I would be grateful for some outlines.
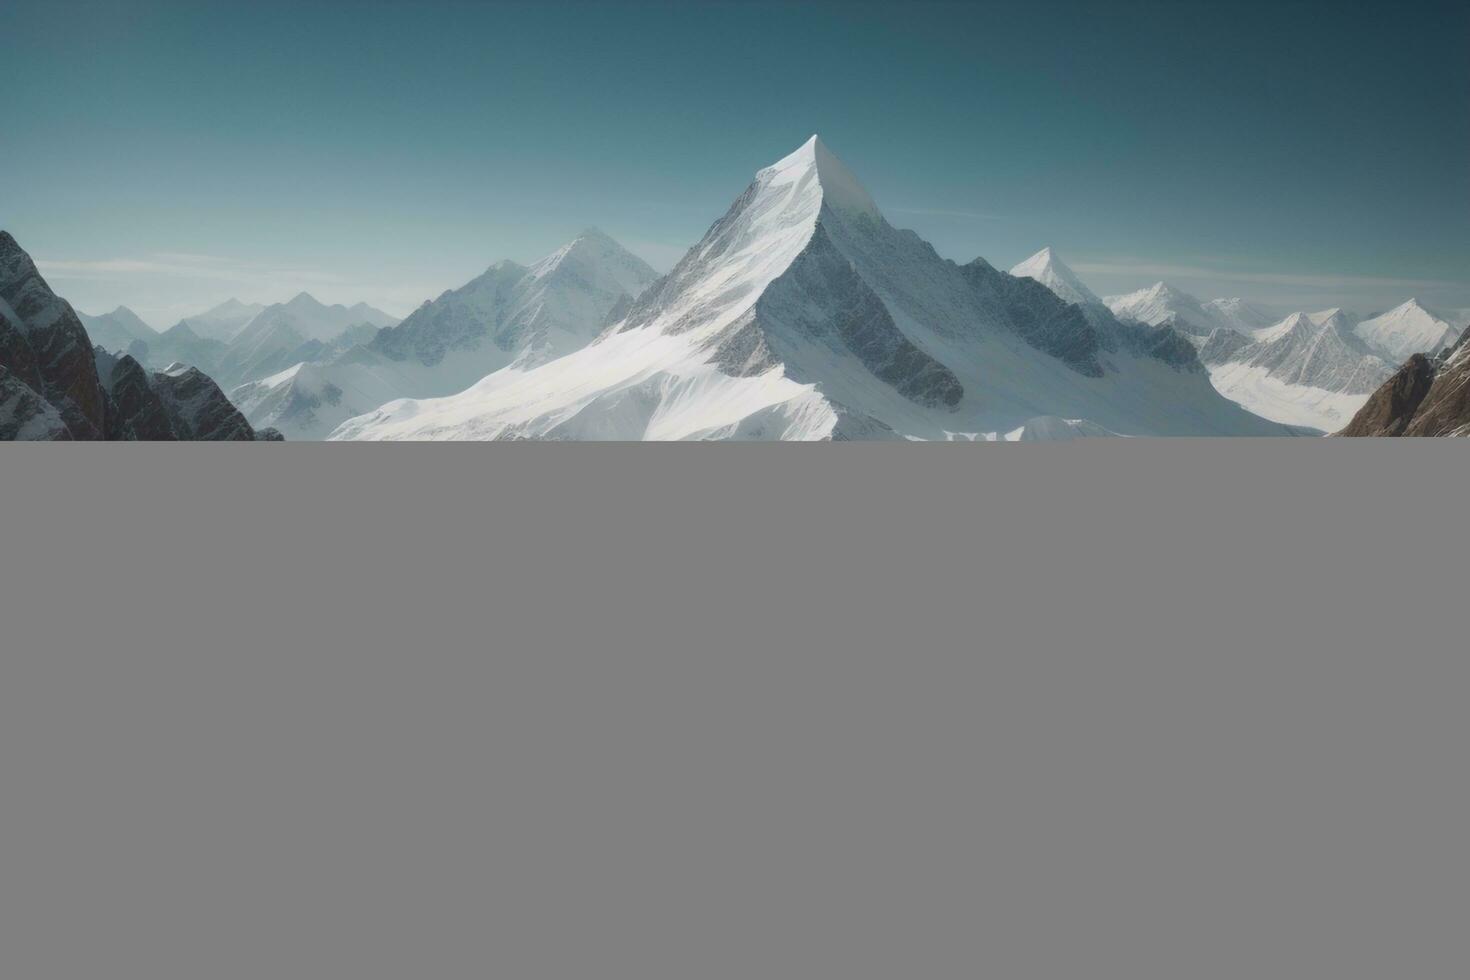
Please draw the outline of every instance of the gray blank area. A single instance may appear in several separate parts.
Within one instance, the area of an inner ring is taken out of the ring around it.
[[[1470,455],[1464,443],[1109,441],[1047,446],[180,445],[0,447],[0,975],[25,980],[768,978],[1159,978],[1456,978],[1470,962],[1470,716],[1465,619]]]

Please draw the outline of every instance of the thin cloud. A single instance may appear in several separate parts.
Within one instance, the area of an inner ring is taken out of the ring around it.
[[[1074,270],[1085,275],[1132,277],[1147,279],[1189,279],[1248,283],[1329,290],[1349,290],[1355,288],[1434,289],[1464,287],[1467,283],[1445,280],[1366,276],[1248,272],[1191,265],[1138,261],[1086,262],[1073,263]]]
[[[886,208],[890,212],[900,214],[949,217],[985,221],[1000,221],[1011,220],[1007,216],[962,210],[921,208]]]
[[[137,258],[117,258],[96,260],[40,259],[36,265],[46,277],[62,280],[116,281],[136,277],[168,277],[188,279],[201,279],[249,285],[264,285],[284,281],[325,284],[342,283],[341,277],[315,269],[255,264],[223,257],[183,253],[157,253]]]

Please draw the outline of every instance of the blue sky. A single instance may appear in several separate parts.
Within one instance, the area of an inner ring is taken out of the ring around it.
[[[126,303],[160,327],[229,296],[274,301],[306,288],[327,301],[366,300],[400,314],[504,257],[531,260],[596,224],[664,269],[725,210],[756,172],[816,132],[866,183],[892,223],[914,229],[960,262],[980,255],[1005,268],[1050,243],[1100,292],[1120,292],[1165,278],[1203,296],[1237,295],[1286,306],[1382,309],[1412,295],[1443,307],[1470,307],[1470,17],[1461,4],[1189,3],[469,3],[6,0],[0,7],[0,84],[8,111],[0,157],[0,220],[40,262],[55,287],[85,311]]]

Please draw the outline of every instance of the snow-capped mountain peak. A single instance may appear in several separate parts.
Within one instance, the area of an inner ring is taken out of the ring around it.
[[[1121,318],[1155,326],[1169,324],[1201,341],[1216,328],[1223,326],[1240,333],[1244,328],[1221,314],[1220,310],[1206,304],[1166,282],[1160,281],[1151,286],[1123,296],[1108,297],[1105,301],[1113,313]]]
[[[876,204],[856,176],[828,149],[815,133],[798,149],[757,174],[756,181],[770,190],[789,193],[792,200],[810,203],[813,196],[818,204],[824,204],[838,211],[863,214],[876,218],[881,216]]]
[[[598,228],[588,228],[572,241],[535,263],[526,271],[532,279],[543,280],[551,278],[564,268],[583,281],[635,296],[649,283],[652,273],[650,267]]]
[[[1065,301],[1082,306],[1101,305],[1102,302],[1056,254],[1049,245],[1010,270],[1011,276],[1030,278],[1043,284]]]
[[[1363,321],[1354,328],[1359,337],[1397,362],[1401,362],[1413,353],[1434,354],[1458,340],[1460,330],[1443,317],[1428,310],[1414,297],[1399,306],[1381,315]]]

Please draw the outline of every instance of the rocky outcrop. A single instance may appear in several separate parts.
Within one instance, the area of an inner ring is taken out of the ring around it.
[[[984,260],[978,258],[961,268],[966,279],[983,299],[1002,308],[1010,328],[1031,346],[1061,360],[1079,373],[1089,377],[1100,377],[1104,374],[1098,356],[1103,347],[1102,339],[1080,306],[1061,300],[1049,287],[1034,279],[1000,273]]]
[[[71,440],[71,433],[57,410],[31,387],[0,364],[0,441]]]
[[[197,368],[187,367],[154,374],[152,387],[159,397],[179,437],[190,441],[252,441],[257,438],[255,432],[247,420],[229,400],[215,382]]]
[[[1339,434],[1345,436],[1402,436],[1434,383],[1436,370],[1428,358],[1422,354],[1415,354],[1374,393],[1344,429]]]
[[[9,233],[0,231],[0,298],[13,316],[6,315],[9,326],[0,342],[6,366],[19,376],[32,376],[39,384],[32,389],[58,411],[74,439],[101,439],[106,433],[106,398],[97,376],[89,335],[71,306],[54,294],[30,258]]]
[[[114,356],[98,345],[95,349],[99,377],[110,399],[107,434],[109,441],[176,441],[180,438],[169,412],[154,387],[153,377],[130,355]]]
[[[784,275],[774,281],[754,305],[754,324],[761,330],[764,343],[785,364],[792,378],[804,382],[819,380],[806,375],[796,347],[810,344],[831,350],[834,356],[850,355],[875,376],[912,401],[931,407],[954,407],[964,395],[963,387],[950,369],[914,345],[895,324],[886,307],[833,244],[824,226],[818,223],[809,242]],[[785,329],[771,330],[765,326],[768,321],[780,322]]]
[[[1437,359],[1416,353],[1375,393],[1339,435],[1353,437],[1434,437],[1470,435],[1470,346],[1463,337],[1456,346]]]

